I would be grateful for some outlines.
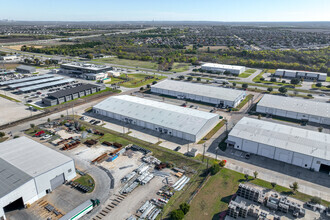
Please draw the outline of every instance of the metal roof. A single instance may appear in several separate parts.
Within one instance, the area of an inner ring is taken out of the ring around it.
[[[21,69],[30,71],[34,71],[37,69],[35,67],[23,65],[19,65],[21,66],[16,67],[16,69]]]
[[[278,69],[275,71],[279,71],[294,72],[305,73],[309,73],[321,75],[327,75],[327,73],[315,72],[308,71],[302,70],[296,70],[282,69]]]
[[[213,68],[226,69],[240,70],[246,67],[243,66],[231,65],[229,65],[223,64],[213,63],[206,63],[201,66],[203,67]]]
[[[287,150],[318,158],[324,159],[330,161],[330,134],[323,133],[299,128],[276,123],[250,118],[245,117],[239,121],[231,131],[228,135],[235,137],[260,143],[278,148]]]
[[[243,94],[246,92],[238,90],[224,88],[220,87],[205,85],[197,84],[195,83],[183,82],[172,80],[165,80],[163,81],[158,83],[152,86],[152,87],[161,89],[174,91],[177,92],[187,93],[195,95],[224,100],[230,101],[234,101]]]
[[[6,195],[24,184],[32,179],[32,177],[27,174],[14,166],[3,159],[0,158],[0,198],[4,197]]]
[[[54,77],[53,75],[45,74],[43,75],[41,75],[29,77],[25,77],[20,79],[10,80],[2,82],[0,82],[0,86],[2,86],[12,84],[25,82],[29,81],[42,79]]]
[[[111,66],[103,65],[97,65],[95,64],[83,63],[74,62],[72,63],[61,64],[61,68],[64,67],[68,67],[80,69],[89,70],[103,70],[109,68],[111,68]]]
[[[154,101],[137,97],[125,95],[111,97],[105,100],[94,106],[95,108],[125,116],[161,126],[169,128],[191,134],[197,134],[209,120],[220,117],[217,114],[205,112],[193,109],[182,107],[161,102]]]
[[[0,143],[0,158],[11,164],[25,173],[31,177],[35,177],[59,166],[74,160],[66,156],[43,145],[24,136],[19,138],[14,139]]]
[[[53,98],[58,98],[62,97],[76,93],[77,93],[90,89],[99,87],[101,86],[90,84],[84,84],[82,85],[68,89],[58,91],[53,93],[49,93],[47,99],[48,97]]]
[[[267,94],[259,101],[258,106],[278,109],[305,114],[318,116],[328,118],[330,118],[330,104],[326,103],[301,99],[289,97],[285,97],[276,95],[269,95]]]
[[[59,85],[72,82],[76,80],[70,78],[68,79],[66,79],[58,81],[47,83],[39,85],[30,86],[28,87],[18,89],[23,92],[32,91],[30,90],[35,90],[43,88],[48,87]]]
[[[16,89],[17,88],[29,86],[39,84],[55,81],[63,79],[63,77],[52,77],[54,78],[50,78],[38,80],[25,82],[12,85],[7,86],[12,89]]]

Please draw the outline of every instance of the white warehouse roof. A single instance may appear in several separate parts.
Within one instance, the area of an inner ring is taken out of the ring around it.
[[[225,69],[240,70],[246,67],[243,66],[231,65],[222,64],[212,63],[206,63],[202,65],[202,67],[213,68]]]
[[[215,117],[219,117],[217,114],[205,112],[193,109],[182,107],[161,102],[154,101],[137,97],[125,95],[111,97],[105,100],[94,106],[94,108],[137,119],[146,122],[162,126],[187,133],[192,134],[197,134],[209,120]]]
[[[330,135],[323,133],[299,128],[260,120],[245,117],[239,121],[231,131],[228,135],[235,137],[283,149],[322,159],[329,160],[330,162]]]
[[[296,70],[282,69],[278,69],[275,71],[279,71],[284,72],[282,71],[290,72],[294,72],[309,73],[323,75],[327,76],[327,73],[315,72],[308,71],[302,70]]]
[[[263,96],[263,98],[259,101],[258,106],[260,106],[270,108],[274,108],[293,112],[297,112],[299,113],[312,115],[330,118],[330,104],[321,102],[311,101],[303,99],[299,99],[295,98],[279,96],[275,95],[269,95],[267,94]]]
[[[237,90],[218,87],[206,85],[196,84],[195,83],[183,82],[172,80],[165,80],[163,81],[158,83],[152,86],[152,87],[161,89],[174,91],[177,92],[187,93],[195,95],[213,98],[217,99],[230,101],[234,101],[241,96],[244,91]]]
[[[66,156],[47,147],[33,140],[23,136],[19,138],[6,141],[0,144],[0,159],[2,159],[14,166],[25,173],[32,177],[35,177],[57,167],[66,163],[73,160],[71,158]]]

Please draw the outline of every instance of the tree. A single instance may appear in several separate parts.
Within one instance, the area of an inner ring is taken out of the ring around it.
[[[65,117],[63,116],[65,115],[61,114],[61,118]]]
[[[155,85],[157,82],[158,81],[154,81],[153,80],[152,85]]]
[[[262,116],[261,115],[260,113],[258,116],[259,121],[260,120]]]
[[[275,188],[277,184],[276,182],[271,182],[272,188]]]
[[[258,173],[259,172],[255,171],[253,172],[254,178],[255,179],[257,179]]]
[[[311,204],[312,203],[317,204],[321,204],[322,200],[320,197],[314,196],[310,199]]]
[[[144,89],[144,87],[140,87],[140,91],[143,91]]]
[[[175,210],[171,212],[170,217],[171,220],[182,220],[184,218],[184,214],[182,210],[180,209],[176,210]]]
[[[269,80],[272,82],[276,82],[277,81],[276,78],[273,77]]]
[[[185,78],[183,75],[178,76],[179,79],[182,80]]]
[[[30,124],[30,127],[35,130],[35,124]]]
[[[219,164],[221,166],[219,167],[224,167],[226,164],[226,160],[221,160]]]
[[[194,78],[190,76],[186,79],[189,81],[192,81],[193,79]]]
[[[94,58],[93,54],[87,54],[86,58],[87,58],[91,60]]]
[[[261,76],[260,81],[264,81],[265,79],[266,78],[262,77]]]
[[[181,205],[180,203],[180,208],[183,212],[185,216],[189,211],[190,209],[190,205],[186,203],[182,203]]]
[[[299,186],[300,185],[296,182],[293,182],[290,186],[291,190],[292,188],[293,193],[298,192]]]
[[[291,79],[290,83],[294,85],[296,85],[300,83],[300,80],[298,78],[295,78]]]
[[[150,84],[146,84],[148,85],[146,86],[148,89],[151,88]]]
[[[316,82],[316,87],[322,87],[322,83],[318,82],[317,84]]]
[[[267,90],[267,91],[271,93],[273,90],[273,88],[272,87],[268,87]]]
[[[47,122],[50,122],[52,120],[49,118],[48,117]]]
[[[320,132],[324,131],[323,130],[323,127],[319,127],[318,130]]]
[[[197,77],[197,81],[201,81],[201,77]]]
[[[244,83],[243,85],[242,83],[242,88],[245,89],[249,88],[248,87],[248,84]]]
[[[244,177],[247,182],[249,179],[249,175],[247,174],[245,174]]]
[[[230,71],[226,70],[226,72],[225,70],[223,74],[226,75],[230,75],[232,73]]]
[[[281,93],[284,94],[287,92],[287,88],[285,87],[281,87],[277,90]]]
[[[236,82],[234,82],[232,83],[233,87],[236,87],[237,83],[236,85]]]
[[[217,174],[220,170],[220,165],[217,163],[215,164],[210,167],[210,171],[212,175],[213,175]]]
[[[0,138],[4,137],[5,135],[5,133],[4,132],[0,132]]]

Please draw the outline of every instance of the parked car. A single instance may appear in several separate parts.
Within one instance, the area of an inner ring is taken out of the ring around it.
[[[45,140],[51,138],[53,136],[49,134],[47,134],[41,138],[41,140]]]
[[[29,103],[33,102],[32,101],[31,99],[26,101]]]
[[[91,123],[91,124],[95,122],[96,120],[93,119],[88,122]]]
[[[45,133],[42,129],[41,131],[37,132],[34,136],[38,137],[42,135],[42,134],[46,134]]]
[[[82,120],[86,120],[89,119],[85,116],[83,116],[79,119]]]
[[[174,149],[174,151],[178,151],[182,148],[179,146],[178,146]]]
[[[190,108],[193,108],[194,106],[195,105],[190,105]]]

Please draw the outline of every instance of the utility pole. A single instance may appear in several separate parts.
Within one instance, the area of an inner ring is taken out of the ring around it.
[[[189,144],[188,142],[187,149],[187,154],[189,151]]]
[[[203,146],[203,156],[202,160],[204,163],[205,151],[206,145],[204,143]]]

